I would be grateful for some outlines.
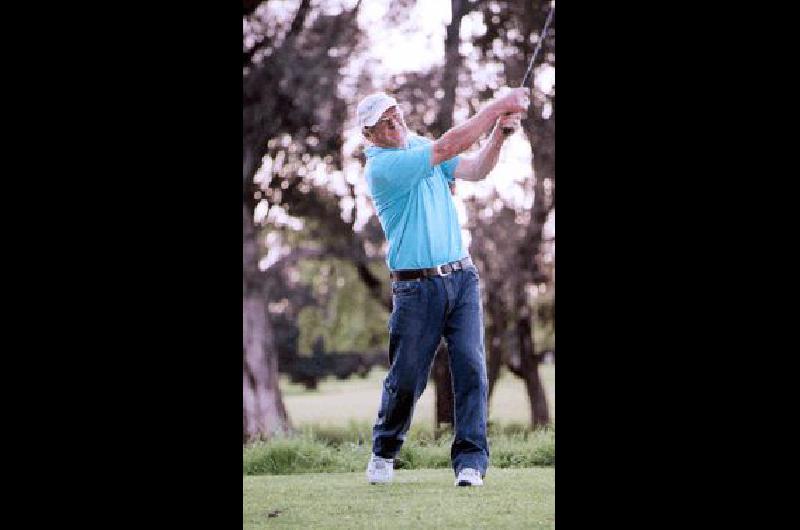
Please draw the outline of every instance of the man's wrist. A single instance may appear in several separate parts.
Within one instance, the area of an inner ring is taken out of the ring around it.
[[[499,118],[503,114],[504,110],[504,106],[499,100],[493,100],[484,108],[487,112],[494,119]]]

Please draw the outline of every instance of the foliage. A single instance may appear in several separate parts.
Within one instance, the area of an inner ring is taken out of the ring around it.
[[[363,471],[371,451],[370,439],[363,432],[345,433],[340,431],[331,436],[331,430],[316,431],[310,428],[297,435],[290,437],[275,437],[267,441],[253,442],[243,448],[243,475],[284,474],[327,472],[346,472]],[[499,468],[513,468],[555,465],[555,429],[547,429],[507,434],[496,431],[490,435],[490,465]],[[396,459],[395,469],[447,468],[451,466],[450,449],[453,440],[452,435],[434,438],[429,431],[416,429],[411,432]]]
[[[318,260],[304,260],[299,267],[301,282],[310,285],[314,297],[320,303],[302,308],[298,317],[298,324],[300,331],[298,355],[310,355],[317,340],[322,339],[325,351],[336,352],[365,352],[385,349],[388,338],[386,323],[388,312],[368,291],[359,277],[351,262],[340,259],[322,259]]]

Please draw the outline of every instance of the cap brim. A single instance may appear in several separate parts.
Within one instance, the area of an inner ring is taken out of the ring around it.
[[[365,121],[363,126],[367,127],[371,127],[375,125],[386,110],[394,106],[397,106],[397,102],[394,100],[386,100],[378,107],[374,113],[369,119]]]

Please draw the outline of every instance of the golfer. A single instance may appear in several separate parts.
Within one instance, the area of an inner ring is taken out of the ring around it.
[[[515,88],[491,101],[464,123],[449,130],[437,140],[431,141],[408,131],[397,100],[383,92],[368,95],[358,103],[356,119],[367,142],[365,176],[368,188],[389,246],[387,260],[392,281],[393,309],[389,321],[389,371],[384,381],[378,413],[373,429],[372,454],[366,472],[369,483],[383,483],[392,481],[394,460],[405,439],[416,403],[426,386],[435,352],[442,336],[447,340],[455,403],[455,435],[451,450],[452,465],[458,486],[481,486],[490,460],[487,438],[488,388],[484,347],[484,328],[479,287],[479,274],[462,242],[460,225],[448,185],[456,178],[475,181],[485,178],[496,164],[505,137],[502,128],[515,129],[529,104],[528,88]],[[461,155],[488,131],[490,137],[476,154]]]

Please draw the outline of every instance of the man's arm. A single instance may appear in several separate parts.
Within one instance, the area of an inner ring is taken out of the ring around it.
[[[513,128],[518,125],[519,113],[514,115],[502,116],[497,122],[490,136],[489,140],[476,155],[462,155],[454,174],[455,178],[472,181],[477,181],[486,177],[496,165],[502,145],[507,136],[502,131],[503,127],[509,127]]]
[[[497,118],[506,113],[515,113],[526,112],[529,103],[528,94],[528,89],[520,87],[512,90],[507,94],[492,101],[464,123],[449,130],[433,144],[431,165],[435,166],[460,154],[466,150],[496,123]]]

